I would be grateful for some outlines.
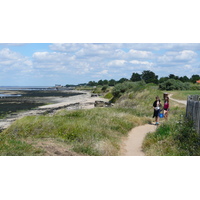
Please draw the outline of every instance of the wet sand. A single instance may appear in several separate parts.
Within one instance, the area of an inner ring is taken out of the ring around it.
[[[43,97],[38,97],[35,92],[35,97],[18,97],[13,100],[17,105],[17,101],[20,101],[19,105],[25,105],[26,101],[30,103],[31,104],[35,103],[34,106],[26,111],[14,112],[10,112],[6,117],[6,118],[0,120],[0,130],[2,130],[6,128],[11,125],[12,122],[25,116],[36,115],[44,114],[49,113],[53,113],[58,110],[64,108],[69,110],[76,109],[87,109],[94,108],[94,105],[95,101],[108,101],[104,99],[99,97],[91,97],[91,93],[90,92],[80,91],[70,91],[71,95],[72,93],[77,95],[71,96],[67,96],[66,92],[69,92],[69,91],[64,91],[58,95],[58,93],[53,92],[49,94],[52,95],[56,95],[54,96],[49,96],[47,95]],[[4,98],[8,100],[6,101],[9,101],[14,98]],[[11,106],[12,102],[10,102]]]

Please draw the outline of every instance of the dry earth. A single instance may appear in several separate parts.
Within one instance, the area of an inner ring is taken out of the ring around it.
[[[143,156],[145,155],[143,151],[142,150],[142,144],[145,137],[147,133],[155,131],[157,126],[153,124],[148,124],[140,126],[134,128],[129,132],[128,136],[124,141],[123,143],[122,154],[120,155],[125,156]]]

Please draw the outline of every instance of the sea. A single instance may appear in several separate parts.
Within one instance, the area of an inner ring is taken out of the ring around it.
[[[0,90],[55,90],[55,86],[0,86]]]
[[[1,91],[10,91],[8,90],[13,91],[31,91],[36,90],[34,91],[43,90],[56,90],[55,86],[0,86],[0,95],[1,99],[3,97],[13,97],[22,96],[19,94],[6,94],[2,92],[1,94]]]

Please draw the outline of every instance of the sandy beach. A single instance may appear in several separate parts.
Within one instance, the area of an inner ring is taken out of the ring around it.
[[[94,105],[95,101],[102,101],[106,102],[107,100],[97,96],[98,97],[91,97],[91,93],[87,91],[80,91],[72,90],[66,92],[75,93],[81,93],[78,95],[65,97],[61,96],[56,96],[38,97],[34,97],[32,100],[36,102],[45,103],[49,103],[51,104],[39,106],[33,109],[27,111],[23,111],[15,113],[12,113],[6,116],[6,118],[0,120],[0,130],[6,129],[6,128],[10,126],[12,122],[25,116],[36,115],[44,114],[49,113],[53,114],[55,112],[60,109],[65,109],[69,110],[78,109],[89,109],[94,108]],[[10,91],[5,91],[5,93],[14,94],[20,94],[17,90],[16,92]]]

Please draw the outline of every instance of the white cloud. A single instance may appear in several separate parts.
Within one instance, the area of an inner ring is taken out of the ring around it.
[[[108,66],[122,66],[128,61],[122,60],[112,60],[114,61],[110,61],[107,65]]]
[[[108,70],[102,70],[101,72],[97,72],[98,75],[103,75],[108,74]]]
[[[141,65],[147,65],[151,66],[154,64],[152,62],[144,61],[133,60],[129,62],[132,64]]]
[[[176,55],[175,59],[180,60],[190,60],[194,59],[197,55],[198,54],[193,51],[189,50],[185,50],[177,53],[179,54],[177,55]]]
[[[128,54],[130,57],[139,58],[152,58],[153,57],[153,53],[148,51],[140,51],[132,49],[128,52]]]
[[[197,53],[193,51],[189,50],[182,50],[184,51],[174,52],[176,51],[171,52],[167,52],[165,55],[158,57],[158,61],[161,62],[165,63],[168,62],[177,62],[188,61],[192,62],[197,57]]]
[[[0,51],[0,65],[1,71],[5,72],[10,71],[22,71],[26,70],[31,71],[32,69],[32,61],[30,60],[26,57],[16,52],[11,51],[9,48],[5,48],[1,50]]]

